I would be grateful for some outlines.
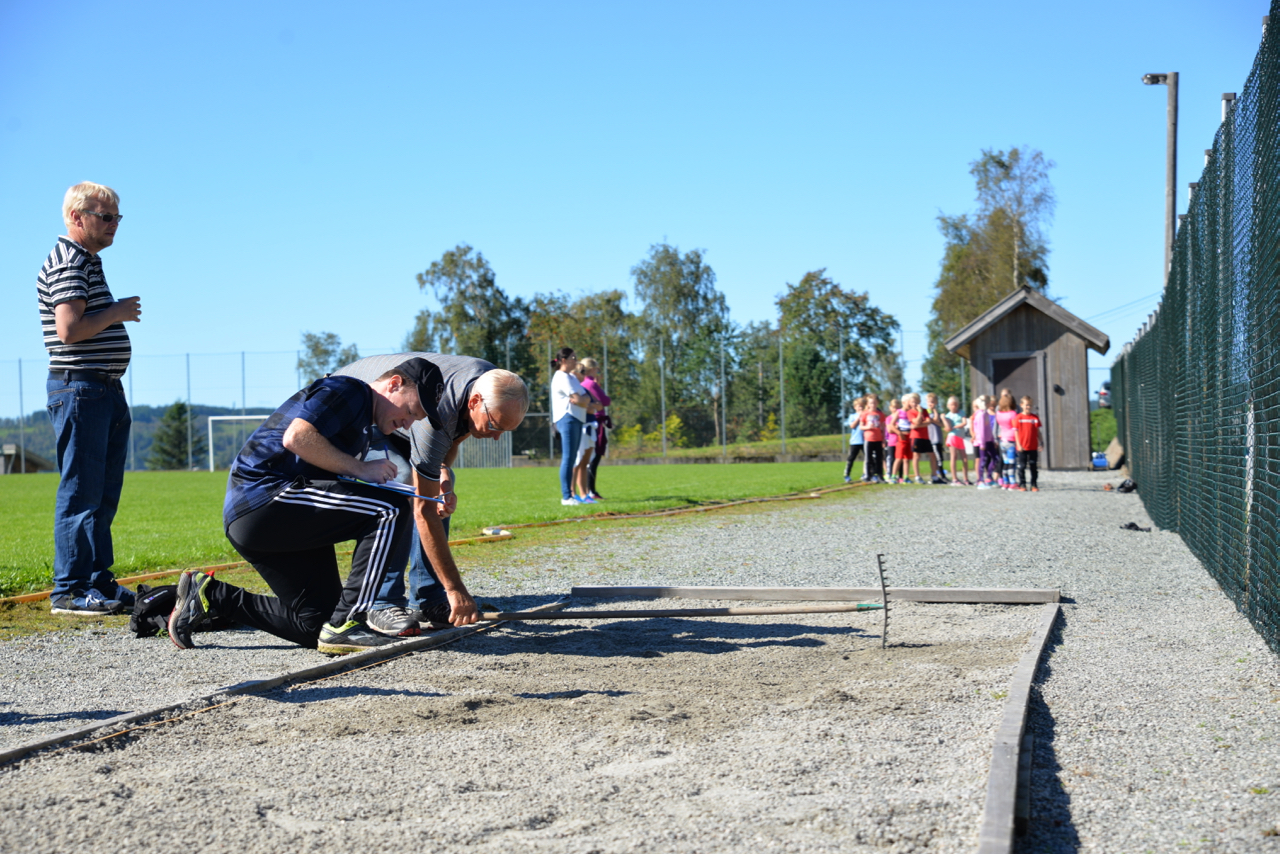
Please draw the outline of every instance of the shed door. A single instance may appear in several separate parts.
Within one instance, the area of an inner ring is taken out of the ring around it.
[[[1018,402],[1024,395],[1032,397],[1036,404],[1034,410],[1044,414],[1043,401],[1039,400],[1038,361],[1035,356],[1024,358],[998,358],[992,360],[992,374],[994,390],[996,394],[1007,387],[1012,393],[1015,401],[1015,410],[1021,410]]]

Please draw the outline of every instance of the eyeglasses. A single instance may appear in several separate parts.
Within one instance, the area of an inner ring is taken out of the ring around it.
[[[93,216],[100,218],[103,222],[108,224],[119,221],[123,219],[123,215],[119,214],[102,213],[93,211],[82,210],[81,213]]]
[[[484,410],[487,422],[487,431],[493,433],[501,433],[505,430],[496,425],[487,407],[487,403],[482,399],[482,407]]]

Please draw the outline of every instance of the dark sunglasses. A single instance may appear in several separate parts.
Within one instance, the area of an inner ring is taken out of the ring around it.
[[[110,223],[117,222],[123,219],[123,215],[119,214],[102,213],[93,211],[83,210],[80,213],[91,215],[99,218],[105,223]]]

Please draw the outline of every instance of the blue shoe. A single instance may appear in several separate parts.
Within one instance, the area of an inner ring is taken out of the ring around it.
[[[51,614],[66,614],[84,616],[105,616],[117,613],[122,609],[120,600],[105,598],[101,592],[95,589],[91,589],[87,592],[74,590],[67,594],[56,597],[51,600]]]

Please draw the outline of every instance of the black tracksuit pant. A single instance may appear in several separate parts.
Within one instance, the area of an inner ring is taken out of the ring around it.
[[[234,548],[250,562],[274,592],[275,597],[255,594],[214,579],[205,591],[211,605],[221,615],[303,646],[316,648],[320,629],[326,621],[338,628],[351,619],[361,619],[376,598],[388,566],[404,567],[408,560],[413,519],[407,496],[363,484],[340,481],[313,481],[304,485],[290,485],[265,505],[233,521],[226,532]],[[334,544],[356,540],[351,571],[344,585],[339,573]]]

